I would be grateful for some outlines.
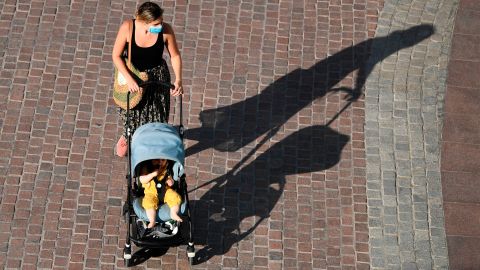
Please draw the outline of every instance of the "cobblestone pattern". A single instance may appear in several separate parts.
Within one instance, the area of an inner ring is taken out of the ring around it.
[[[188,92],[184,100],[184,114],[187,131],[187,167],[188,181],[191,188],[213,181],[191,193],[195,223],[199,269],[369,269],[364,137],[364,104],[362,98],[350,106],[328,127],[324,126],[346,104],[342,91],[333,91],[334,86],[353,87],[354,74],[361,63],[353,62],[353,50],[357,59],[366,59],[365,47],[348,48],[372,37],[376,28],[377,14],[382,5],[382,0],[318,1],[309,0],[281,1],[174,0],[161,2],[165,10],[165,20],[173,22],[184,59],[184,83]],[[126,233],[120,207],[126,195],[126,160],[113,157],[113,147],[122,129],[111,98],[113,70],[110,54],[120,22],[133,15],[138,1],[57,0],[0,1],[0,183],[0,269],[118,269],[123,267],[122,250]],[[188,265],[184,247],[162,251],[134,250],[147,259],[135,269],[187,269]],[[209,127],[210,118],[225,125]],[[171,122],[178,123],[178,117],[172,117]]]
[[[448,269],[448,261],[442,200],[440,169],[440,146],[447,65],[457,1],[403,0],[389,0],[384,2],[384,8],[380,14],[376,37],[388,35],[397,30],[402,30],[421,24],[432,24],[435,28],[434,34],[413,46],[390,55],[375,67],[366,84],[365,97],[366,122],[365,127],[367,166],[367,187],[371,265],[371,269]],[[382,58],[384,47],[372,47],[372,63],[376,63],[375,58]],[[399,40],[392,39],[390,44]]]

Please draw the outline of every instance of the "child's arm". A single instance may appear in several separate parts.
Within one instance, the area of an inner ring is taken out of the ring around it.
[[[172,185],[173,187],[174,182],[171,176],[168,176],[166,180],[167,185],[171,187]]]
[[[158,175],[158,171],[156,170],[155,170],[151,173],[147,173],[146,167],[145,169],[144,167],[141,171],[139,179],[142,184],[146,184],[150,182],[152,179]]]

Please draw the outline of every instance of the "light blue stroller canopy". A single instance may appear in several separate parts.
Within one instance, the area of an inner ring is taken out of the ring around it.
[[[176,182],[184,173],[184,160],[185,156],[183,143],[176,129],[171,125],[163,123],[148,123],[136,129],[136,130],[132,137],[131,148],[131,156],[132,168],[135,172],[138,165],[144,161],[154,159],[166,159],[174,161],[173,170],[173,178]]]

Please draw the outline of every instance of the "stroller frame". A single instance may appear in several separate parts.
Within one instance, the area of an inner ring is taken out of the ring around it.
[[[126,176],[128,190],[127,197],[123,207],[123,212],[127,226],[127,230],[125,246],[123,252],[124,263],[126,267],[131,266],[132,254],[131,241],[138,247],[163,248],[167,248],[183,244],[187,244],[186,251],[190,265],[193,265],[195,256],[195,250],[193,240],[193,232],[192,219],[189,204],[188,191],[185,177],[185,173],[178,179],[178,185],[182,199],[186,204],[185,210],[186,218],[179,226],[179,231],[174,236],[167,238],[162,238],[154,240],[143,240],[137,237],[137,231],[136,222],[137,216],[133,209],[133,202],[132,197],[134,196],[132,186],[132,182],[133,176],[132,172],[131,149],[131,140],[132,136],[130,128],[130,101],[129,103],[130,92],[127,92],[127,108],[126,113],[127,135],[128,148],[127,152],[128,160],[128,172]],[[181,140],[183,143],[184,135],[182,101],[182,95],[180,95],[180,124],[178,128],[178,132]],[[175,88],[171,83],[154,82],[170,89]],[[188,229],[188,239],[185,239],[185,230]],[[188,221],[188,228],[186,228],[187,224],[183,224]],[[136,182],[134,188],[138,188]],[[132,236],[131,232],[132,228],[134,232]],[[140,86],[146,85],[148,83],[145,83]]]

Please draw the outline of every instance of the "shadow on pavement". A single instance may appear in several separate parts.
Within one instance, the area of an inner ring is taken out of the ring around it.
[[[387,36],[370,39],[343,50],[319,62],[308,69],[297,69],[275,81],[258,95],[228,106],[201,111],[200,117],[203,127],[187,130],[186,137],[199,142],[187,149],[187,156],[212,148],[221,151],[235,152],[264,135],[261,142],[253,149],[230,171],[224,175],[195,188],[200,189],[209,184],[214,184],[198,201],[192,201],[194,219],[194,231],[195,243],[206,246],[197,253],[197,263],[205,262],[213,256],[225,254],[235,244],[248,237],[269,216],[282,195],[289,176],[305,173],[316,172],[330,168],[339,162],[342,151],[349,140],[349,136],[337,132],[329,127],[330,123],[352,103],[361,96],[366,79],[375,65],[390,55],[400,50],[414,45],[431,36],[434,32],[433,25],[419,25],[406,30],[393,32]],[[339,91],[347,93],[348,103],[326,124],[304,128],[293,133],[267,150],[245,166],[246,160],[255,155],[257,150],[267,141],[293,116],[313,101],[324,96],[328,93]],[[338,83],[356,69],[358,73],[354,88],[332,88]],[[374,50],[367,56],[369,49]]]
[[[132,254],[132,258],[130,261],[130,266],[135,266],[141,264],[149,259],[153,257],[158,257],[162,256],[166,254],[168,250],[168,248],[162,248],[158,249],[148,248],[144,247]]]
[[[234,152],[255,140],[263,134],[268,134],[271,138],[285,122],[313,101],[324,96],[329,92],[342,91],[348,93],[348,101],[356,101],[361,95],[366,79],[376,64],[392,54],[404,48],[410,47],[431,36],[434,32],[433,26],[424,24],[406,30],[396,31],[387,36],[370,39],[343,50],[319,62],[308,69],[297,69],[275,81],[259,94],[237,103],[219,108],[200,111],[201,128],[188,129],[185,138],[199,142],[186,150],[186,156],[193,155],[206,149],[213,148],[219,151]],[[359,70],[354,89],[344,88],[332,88],[355,70]],[[368,52],[371,47],[375,49],[369,59]]]
[[[198,262],[205,261],[215,255],[223,254],[229,250],[232,245],[249,236],[263,220],[267,218],[283,193],[288,176],[327,169],[339,162],[342,149],[349,142],[349,137],[324,126],[311,126],[294,133],[274,145],[245,167],[236,172],[230,172],[225,175],[213,180],[216,184],[203,195],[199,201],[194,201],[194,222],[195,243],[205,245],[204,249],[198,252]],[[241,222],[248,217],[257,217],[255,222],[247,229],[240,228]]]

